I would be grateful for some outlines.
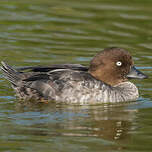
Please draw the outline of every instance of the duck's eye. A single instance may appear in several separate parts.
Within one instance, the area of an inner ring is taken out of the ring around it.
[[[120,61],[116,62],[116,64],[117,66],[121,66],[123,64],[121,63],[123,62]]]

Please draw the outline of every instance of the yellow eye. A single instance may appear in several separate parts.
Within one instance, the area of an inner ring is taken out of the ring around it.
[[[120,61],[116,62],[116,64],[117,66],[121,66],[123,64],[121,63],[123,62]]]

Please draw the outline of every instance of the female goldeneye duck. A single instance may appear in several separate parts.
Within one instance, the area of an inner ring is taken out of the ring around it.
[[[140,79],[147,78],[147,76],[135,68],[133,62],[131,55],[125,50],[121,48],[107,48],[97,54],[91,61],[89,68],[79,64],[62,64],[54,65],[46,67],[41,66],[29,67],[25,67],[18,69],[14,69],[5,63],[3,61],[1,69],[4,75],[4,77],[10,81],[15,91],[17,96],[20,99],[38,102],[48,102],[54,101],[58,103],[75,104],[81,104],[79,105],[87,104],[110,103],[134,101],[138,98],[139,95],[137,87],[132,83],[127,80],[130,78],[138,78]]]

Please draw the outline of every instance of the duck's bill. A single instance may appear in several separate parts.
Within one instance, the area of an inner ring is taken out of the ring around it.
[[[149,77],[143,73],[135,68],[133,65],[130,71],[127,76],[127,78],[138,79],[144,79]]]

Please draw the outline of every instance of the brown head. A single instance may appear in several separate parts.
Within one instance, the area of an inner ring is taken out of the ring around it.
[[[112,86],[116,85],[122,82],[124,82],[128,80],[127,76],[130,72],[133,66],[133,61],[131,56],[128,51],[125,50],[121,48],[112,47],[114,48],[107,48],[105,49],[101,52],[96,55],[91,61],[89,69],[89,73],[97,79],[102,81]],[[140,74],[142,74],[141,72]]]

